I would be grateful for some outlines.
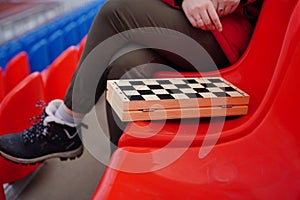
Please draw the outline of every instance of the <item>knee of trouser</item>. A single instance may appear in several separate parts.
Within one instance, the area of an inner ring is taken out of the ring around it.
[[[158,64],[154,63],[151,63],[154,59],[153,55],[145,49],[139,49],[141,50],[132,51],[126,54],[122,55],[118,57],[112,62],[110,64],[107,71],[107,79],[123,79],[146,78],[152,76],[153,72],[153,71]]]
[[[96,21],[98,17],[99,18],[111,19],[112,17],[119,16],[115,14],[122,12],[126,6],[126,0],[110,0],[104,3],[104,4],[99,11],[95,19]],[[128,5],[128,2],[127,3]]]
[[[118,62],[117,64],[116,62],[114,63],[107,68],[107,78],[108,80],[119,79],[127,78],[126,75],[126,73],[130,70],[128,66],[129,65],[125,65]]]

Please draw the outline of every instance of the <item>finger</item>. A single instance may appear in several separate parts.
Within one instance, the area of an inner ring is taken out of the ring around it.
[[[207,29],[211,30],[215,30],[215,29],[214,25],[213,25],[209,15],[207,12],[208,11],[205,11],[201,13],[201,17],[205,26],[207,27]]]
[[[222,25],[219,17],[217,13],[214,8],[210,7],[208,9],[209,16],[212,22],[214,27],[219,31],[222,31]]]
[[[202,19],[200,18],[196,20],[197,25],[200,29],[201,28],[204,26],[204,23]]]
[[[197,28],[205,29],[205,25],[204,22],[199,14],[195,15],[194,14],[194,18],[196,22],[197,26]]]
[[[216,10],[218,7],[218,3],[219,2],[215,1],[212,0],[213,5]]]
[[[204,24],[204,23],[202,19],[201,18],[198,24],[198,27],[202,29],[202,30],[206,30],[206,31],[210,29]]]
[[[197,27],[197,23],[195,18],[194,17],[189,15],[188,17],[187,15],[187,17],[189,21],[193,27]]]

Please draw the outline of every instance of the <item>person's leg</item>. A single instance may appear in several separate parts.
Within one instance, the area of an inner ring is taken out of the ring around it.
[[[66,113],[82,116],[91,110],[95,103],[105,90],[109,72],[108,67],[113,56],[119,49],[131,43],[136,43],[142,45],[147,48],[155,48],[164,45],[163,51],[159,50],[157,52],[176,66],[181,67],[182,70],[195,70],[194,66],[201,66],[201,60],[205,59],[209,55],[205,54],[203,55],[193,49],[189,43],[177,43],[185,36],[204,48],[216,63],[219,66],[223,66],[223,64],[228,62],[222,51],[210,32],[208,32],[193,28],[185,17],[182,11],[171,8],[159,0],[144,1],[136,0],[110,0],[105,4],[96,17],[90,30],[84,51],[78,67],[74,75],[71,83],[64,100],[65,105],[60,101],[51,102],[46,108],[43,116],[41,122],[20,133],[6,135],[0,138],[0,154],[8,159],[22,163],[27,163],[38,162],[48,158],[57,157],[67,158],[76,156],[82,153],[83,148],[77,130],[77,123],[71,124],[61,119],[56,116],[56,111],[62,106],[66,106]],[[184,53],[190,58],[196,58],[198,62],[190,63],[185,60],[185,55],[182,59],[174,53],[169,53],[178,49],[188,50]],[[125,65],[120,65],[121,69]]]
[[[175,30],[188,35],[205,47],[213,58],[219,67],[223,67],[228,66],[229,62],[212,36],[210,32],[201,31],[190,26],[182,12],[171,8],[158,0],[142,2],[137,0],[122,1],[117,0],[108,2],[102,9],[97,16],[91,29],[83,55],[81,59],[81,64],[87,58],[89,53],[93,51],[97,46],[112,35],[131,29],[142,27],[161,27]],[[179,71],[195,71],[194,67],[182,57],[166,50],[157,49],[151,50],[147,49],[133,52],[121,57],[108,67],[109,69],[105,71],[104,75],[99,82],[97,89],[96,101],[103,92],[106,86],[106,80],[111,79],[118,79],[131,69],[131,78],[148,78],[152,77],[151,69],[149,65],[143,69],[134,67],[145,63],[154,62],[167,64]],[[125,126],[116,116],[110,105],[106,104],[110,139],[113,144],[117,145],[120,136]],[[66,94],[65,103],[71,108],[72,106],[72,89]],[[133,35],[128,42],[136,42]],[[205,71],[210,70],[203,67],[201,70]],[[200,51],[198,56],[201,57]],[[156,67],[156,71],[160,70]]]
[[[229,62],[216,41],[210,32],[197,29],[191,26],[182,11],[174,9],[159,0],[144,1],[136,0],[109,0],[102,8],[97,15],[89,32],[85,48],[78,68],[72,80],[64,101],[65,105],[71,110],[78,113],[87,113],[94,105],[106,88],[107,75],[106,71],[110,61],[115,52],[122,47],[131,43],[137,43],[146,47],[151,47],[151,44],[157,42],[165,42],[166,50],[155,50],[160,54],[174,64],[184,70],[194,71],[196,69],[189,62],[172,52],[171,50],[183,48],[181,43],[177,43],[184,35],[203,47],[209,53],[203,56],[200,52],[195,52],[193,48],[188,46],[184,47],[189,51],[185,53],[197,58],[200,64],[194,63],[196,67],[202,64],[201,60],[205,59],[205,56],[210,56],[218,67],[222,67],[227,66]],[[174,32],[170,32],[170,40],[164,40],[165,34],[169,33],[166,29],[178,31],[182,35],[174,35]],[[148,30],[156,32],[152,39]],[[142,29],[142,28],[155,27],[152,29]]]

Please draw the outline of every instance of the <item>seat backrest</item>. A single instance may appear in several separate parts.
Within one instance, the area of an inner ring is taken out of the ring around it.
[[[31,69],[31,72],[35,72],[36,71],[40,72],[47,67],[50,63],[50,61],[48,49],[48,44],[46,39],[43,39],[41,40],[35,44],[33,46],[30,50],[29,53],[29,57]]]
[[[33,32],[29,32],[29,33],[22,35],[19,39],[19,40],[21,43],[24,51],[29,52],[31,48],[32,48],[34,44],[38,42],[38,40],[37,35],[32,33]]]
[[[5,200],[6,199],[3,186],[0,186],[0,200]]]
[[[7,54],[8,62],[11,59],[23,50],[23,48],[21,42],[17,40],[14,40],[7,43],[8,45]]]
[[[39,72],[34,72],[29,75],[10,91],[4,98],[1,104],[0,109],[0,135],[13,132],[20,131],[31,125],[28,119],[40,113],[40,110],[35,108],[37,102],[44,99],[44,88],[41,75]]]
[[[260,104],[261,100],[262,100],[272,78],[281,49],[293,9],[298,1],[294,0],[287,1],[283,0],[274,1],[270,0],[265,0],[262,9],[260,16],[251,40],[246,51],[239,61],[235,65],[220,71],[221,75],[229,81],[237,85],[249,93],[251,97],[250,106],[250,112],[254,111]],[[280,19],[274,20],[275,13],[280,13]]]
[[[3,71],[1,67],[0,68],[0,103],[1,103],[6,93],[5,90],[4,79],[3,75]]]
[[[78,51],[76,47],[75,46],[71,46],[62,53],[54,62],[50,64],[48,68],[43,71],[42,74],[43,80],[45,87],[46,102],[48,102],[54,99],[63,99],[77,65],[78,61]]]
[[[50,61],[52,62],[65,50],[66,46],[64,42],[64,34],[62,30],[57,30],[49,37],[48,41],[49,49]]]
[[[300,138],[299,131],[299,124],[298,126],[300,108],[297,105],[300,100],[300,95],[298,91],[300,83],[299,75],[300,71],[299,65],[300,61],[300,0],[294,10],[291,20],[289,24],[288,31],[285,38],[285,42],[281,53],[279,57],[279,61],[277,65],[281,67],[276,71],[270,86],[272,89],[265,94],[267,99],[266,104],[273,105],[266,111],[269,112],[269,116],[273,116],[278,122],[276,126],[280,127],[280,131],[286,134],[292,134],[293,136],[298,142]]]
[[[86,15],[83,15],[76,21],[78,29],[78,33],[79,39],[81,39],[87,34],[88,30],[87,17]]]
[[[6,58],[8,57],[7,53],[7,49],[8,49],[7,45],[1,45],[0,48],[0,66],[4,67],[6,64],[8,59]]]
[[[276,65],[283,43],[292,12],[298,0],[279,0],[275,1],[269,0],[264,0],[263,6],[251,40],[246,50],[241,58],[236,63],[229,67],[219,71],[216,71],[200,74],[204,76],[222,76],[230,82],[236,85],[243,90],[250,94],[251,97],[249,110],[251,114],[257,109],[261,102],[268,87],[274,73]],[[274,20],[274,17],[280,12],[280,16],[278,20]]]
[[[0,135],[22,131],[27,128],[31,126],[29,119],[40,114],[41,110],[35,107],[36,103],[44,98],[44,89],[40,73],[36,72],[29,75],[8,93],[3,100],[0,107]],[[13,182],[20,179],[29,174],[40,165],[28,166],[17,165],[5,160],[2,158],[0,158],[0,183]]]
[[[275,1],[269,0],[265,0],[258,23],[251,41],[246,51],[240,60],[235,64],[223,70],[217,72],[197,73],[191,74],[194,76],[204,75],[209,76],[221,76],[246,92],[250,95],[250,101],[248,114],[242,117],[235,118],[231,120],[220,121],[214,120],[214,122],[202,120],[199,127],[198,132],[193,144],[197,146],[202,145],[205,138],[204,134],[212,127],[218,127],[222,125],[222,133],[218,139],[218,143],[226,142],[230,140],[234,140],[243,136],[249,133],[259,125],[262,121],[270,108],[271,103],[272,104],[282,78],[285,74],[290,61],[290,56],[293,55],[298,44],[299,37],[291,36],[298,26],[297,21],[299,18],[295,17],[295,13],[299,13],[299,1],[295,0],[288,1],[282,0]],[[123,134],[119,142],[119,146],[138,144],[150,141],[148,144],[153,146],[155,140],[158,145],[169,143],[172,138],[166,136],[167,131],[163,131],[169,128],[175,133],[180,123],[172,122],[167,123],[161,122],[166,125],[161,132],[154,129],[150,134],[154,131],[156,135],[150,140],[148,137],[147,140],[137,139],[129,134]],[[199,122],[192,122],[183,124],[186,125],[185,130],[194,130]],[[274,21],[274,17],[279,11],[282,15],[277,23]],[[128,128],[132,133],[135,129],[134,123],[130,123]],[[160,128],[159,122],[154,123]],[[177,74],[170,73],[172,76]],[[277,30],[272,32],[269,30]],[[207,134],[207,139],[210,137]],[[286,64],[279,64],[283,62]],[[162,75],[169,75],[165,73]]]
[[[292,13],[298,0],[288,0],[290,1],[282,0],[275,1],[269,0],[264,0],[260,15],[250,42],[246,50],[240,59],[230,67],[217,71],[198,73],[158,73],[158,77],[191,76],[221,76],[238,87],[250,94],[251,98],[250,103],[249,112],[253,114],[260,104],[268,87],[274,73],[276,64],[279,56],[290,19]],[[280,12],[280,16],[278,20],[274,20],[274,17]]]
[[[67,25],[64,29],[64,35],[65,43],[67,47],[74,45],[77,45],[79,41],[79,37],[77,31],[77,27],[78,29],[76,22],[71,22],[71,23]]]
[[[13,88],[21,81],[27,76],[28,76],[30,72],[30,68],[28,56],[26,52],[22,51],[12,58],[7,64],[5,70],[5,82],[6,92],[8,92]]]

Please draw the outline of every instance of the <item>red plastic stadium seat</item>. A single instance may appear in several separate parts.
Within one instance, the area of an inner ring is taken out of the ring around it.
[[[74,72],[77,66],[78,60],[78,51],[76,47],[72,46],[67,49],[61,54],[58,57],[53,63],[51,63],[49,67],[42,72],[43,82],[44,80],[45,89],[46,101],[47,103],[54,99],[63,99]]]
[[[286,136],[281,134],[276,134],[275,137],[264,134],[265,128],[259,126],[259,129],[254,131],[252,136],[236,142],[231,142],[226,145],[217,145],[209,155],[203,158],[199,158],[200,147],[180,148],[166,148],[162,149],[142,147],[126,147],[118,149],[113,155],[107,168],[93,196],[92,200],[107,200],[140,199],[146,200],[159,199],[167,200],[180,199],[205,199],[224,200],[241,199],[250,200],[255,199],[259,200],[270,199],[276,200],[289,199],[298,199],[300,192],[300,187],[299,183],[300,175],[299,149],[300,139],[296,134]],[[272,126],[273,120],[272,119],[267,125],[272,127],[276,133],[276,127]]]
[[[5,91],[4,79],[3,72],[2,68],[0,66],[0,103],[1,103],[4,97],[6,92]]]
[[[271,199],[275,200],[288,199],[299,199],[300,193],[300,138],[299,115],[300,109],[297,105],[300,100],[300,95],[297,91],[300,83],[299,77],[300,49],[300,1],[295,8],[286,33],[284,41],[270,86],[266,93],[262,103],[265,107],[264,115],[258,124],[252,129],[248,129],[248,135],[235,141],[227,141],[220,145],[208,144],[204,146],[193,147],[185,146],[173,148],[133,147],[126,147],[120,148],[114,153],[101,181],[92,199],[121,199],[125,197],[129,199],[236,199]],[[206,151],[212,146],[211,152],[202,157],[201,152]]]
[[[6,199],[5,196],[4,190],[2,184],[0,187],[0,200],[5,200]]]
[[[21,81],[27,76],[29,75],[30,71],[30,67],[27,53],[23,51],[24,52],[21,52],[11,59],[7,64],[5,70],[5,83],[6,91],[8,92],[13,88]]]
[[[44,98],[44,89],[40,73],[36,72],[29,75],[8,93],[3,100],[0,107],[0,135],[2,135],[15,132],[19,132],[31,126],[29,119],[40,114],[42,110],[35,107],[36,103]],[[40,165],[28,166],[16,165],[11,162],[7,161],[0,157],[0,183],[4,183],[13,182],[27,175],[37,168]]]
[[[241,59],[233,65],[223,70],[203,73],[167,73],[163,72],[159,74],[160,77],[193,76],[221,76],[241,89],[250,95],[249,113],[245,116],[223,120],[222,118],[204,119],[194,119],[179,121],[181,120],[174,120],[150,122],[138,122],[130,123],[119,141],[119,146],[164,146],[168,144],[176,138],[176,145],[187,144],[182,141],[190,142],[197,146],[202,145],[203,141],[210,142],[215,138],[220,136],[217,143],[221,143],[240,138],[248,134],[260,124],[269,108],[272,103],[273,96],[267,96],[266,93],[272,89],[272,82],[280,83],[282,74],[283,75],[287,67],[277,64],[279,56],[284,50],[283,45],[291,45],[295,42],[286,37],[286,33],[293,33],[296,26],[288,26],[295,6],[300,1],[294,0],[289,1],[281,0],[277,1],[265,0],[256,28],[248,47]],[[282,15],[278,22],[274,22],[273,17],[279,11]],[[293,54],[293,49],[286,50],[289,54]],[[277,29],[270,35],[268,31]],[[299,12],[298,5],[295,12]],[[150,137],[143,136],[145,133]],[[281,59],[289,59],[287,57]],[[282,73],[278,76],[278,72]]]

